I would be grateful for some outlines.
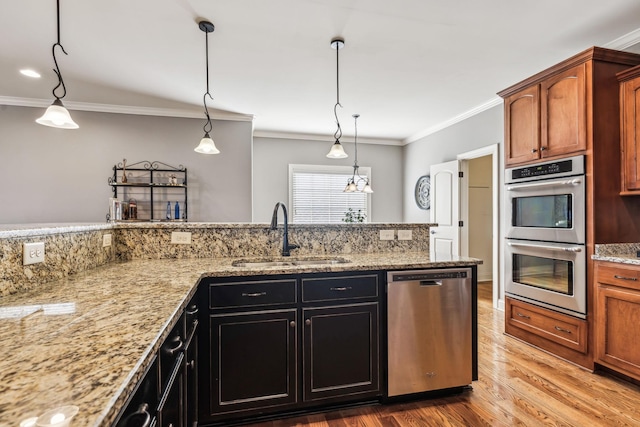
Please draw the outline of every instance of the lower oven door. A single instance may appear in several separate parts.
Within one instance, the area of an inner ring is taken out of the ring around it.
[[[506,294],[511,297],[522,300],[567,314],[586,319],[586,253],[584,245],[507,239],[505,253],[506,277]]]

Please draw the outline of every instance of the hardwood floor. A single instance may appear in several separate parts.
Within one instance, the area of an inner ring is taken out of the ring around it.
[[[479,287],[478,315],[479,319],[479,380],[473,383],[473,389],[456,396],[389,405],[374,405],[255,424],[250,427],[277,427],[308,426],[315,427],[460,426],[571,426],[579,427],[594,426],[640,426],[640,387],[603,374],[593,374],[523,343],[504,335],[503,313],[493,309],[491,299],[491,283],[481,283]]]

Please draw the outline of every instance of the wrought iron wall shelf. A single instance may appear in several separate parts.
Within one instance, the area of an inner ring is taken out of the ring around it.
[[[187,170],[183,165],[173,166],[157,161],[141,161],[129,165],[124,158],[123,162],[118,163],[113,166],[113,174],[108,179],[108,184],[112,187],[113,197],[120,206],[115,210],[112,204],[106,220],[121,222],[164,221],[186,222],[188,217],[187,176]],[[176,213],[176,205],[178,205],[178,209]]]

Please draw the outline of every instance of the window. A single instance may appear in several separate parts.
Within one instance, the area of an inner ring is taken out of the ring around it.
[[[289,165],[289,206],[291,206],[291,219],[293,223],[341,223],[349,207],[355,212],[359,210],[366,215],[366,223],[370,217],[370,199],[366,193],[343,193],[349,179],[353,174],[353,167],[345,166],[293,165]],[[369,167],[359,167],[359,174],[364,177],[371,177],[371,171]]]

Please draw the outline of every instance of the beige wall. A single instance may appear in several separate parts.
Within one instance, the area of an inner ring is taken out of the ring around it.
[[[492,178],[492,159],[490,155],[469,160],[468,164],[469,204],[469,215],[468,219],[469,235],[469,246],[468,253],[470,257],[483,259],[483,264],[478,265],[478,280],[491,280],[493,264],[493,226],[492,221],[493,217]]]

